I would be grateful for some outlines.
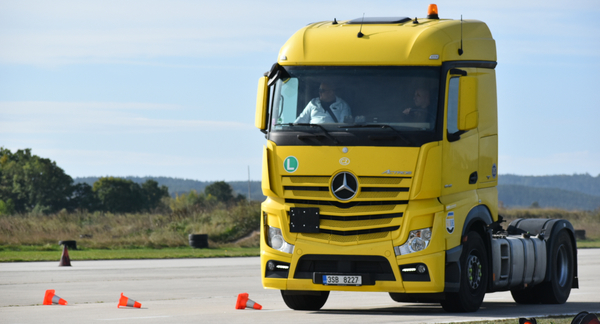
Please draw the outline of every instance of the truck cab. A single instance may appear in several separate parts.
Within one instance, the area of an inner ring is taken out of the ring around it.
[[[536,225],[526,220],[512,226],[511,232],[502,230],[498,213],[498,140],[495,68],[497,64],[495,42],[486,24],[480,21],[439,19],[436,7],[431,7],[426,18],[377,17],[317,22],[300,29],[281,48],[277,62],[259,81],[255,124],[265,135],[267,142],[263,150],[262,191],[267,198],[262,205],[261,234],[261,271],[264,288],[280,289],[284,300],[291,309],[321,309],[332,290],[388,292],[395,301],[439,301],[447,311],[474,311],[479,308],[486,292],[508,290],[519,296],[532,295],[534,285],[561,296],[553,302],[564,302],[572,286],[576,285],[576,250],[571,225],[565,221]],[[558,253],[564,262],[559,275],[567,279],[558,287],[547,287],[554,272],[548,259]],[[537,277],[513,273],[512,267],[517,263],[538,271]],[[560,249],[549,245],[560,237]],[[527,255],[528,246],[536,250]]]

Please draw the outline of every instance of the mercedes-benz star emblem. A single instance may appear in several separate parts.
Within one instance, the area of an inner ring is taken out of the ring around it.
[[[340,200],[349,200],[353,198],[356,194],[358,190],[358,182],[356,178],[352,173],[348,172],[340,172],[334,176],[331,186],[331,190],[334,196]]]

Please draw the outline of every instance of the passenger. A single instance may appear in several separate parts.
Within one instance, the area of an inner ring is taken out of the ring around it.
[[[319,90],[319,97],[311,100],[295,121],[295,123],[309,123],[314,124],[347,122],[351,117],[351,111],[349,105],[342,99],[336,96],[335,89],[330,82],[321,82]]]
[[[413,97],[414,103],[414,108],[406,108],[402,113],[412,121],[417,122],[431,122],[435,117],[435,113],[430,107],[430,93],[428,89],[422,88],[418,88],[415,92]]]

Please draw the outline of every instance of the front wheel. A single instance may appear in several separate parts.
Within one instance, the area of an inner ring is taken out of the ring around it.
[[[488,265],[486,249],[482,237],[476,232],[472,231],[467,234],[460,259],[461,270],[459,291],[455,293],[446,293],[445,300],[441,302],[443,309],[448,312],[473,312],[478,310],[482,303],[487,289],[488,277]]]
[[[282,290],[281,294],[284,301],[289,308],[295,310],[317,310],[321,309],[326,302],[328,298],[330,291],[286,291]]]

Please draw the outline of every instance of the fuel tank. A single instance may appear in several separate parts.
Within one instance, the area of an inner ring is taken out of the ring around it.
[[[547,262],[546,242],[538,236],[529,236],[525,235],[519,236],[515,235],[492,239],[493,273],[493,290],[507,290],[512,288],[532,286],[541,283],[545,278]]]

